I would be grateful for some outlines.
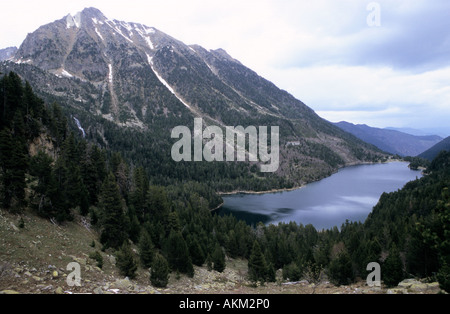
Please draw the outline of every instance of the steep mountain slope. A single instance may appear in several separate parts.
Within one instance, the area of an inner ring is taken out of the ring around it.
[[[170,146],[174,143],[169,130],[178,125],[188,126],[192,131],[195,117],[203,117],[205,125],[232,126],[280,126],[281,166],[276,175],[289,181],[289,185],[298,185],[327,176],[340,167],[361,162],[376,161],[386,157],[378,149],[365,143],[322,119],[303,103],[246,67],[222,50],[208,51],[197,45],[189,46],[156,29],[141,24],[110,20],[95,8],[88,8],[74,16],[70,15],[40,28],[29,35],[16,53],[13,62],[0,63],[0,72],[15,71],[34,86],[37,93],[47,101],[56,101],[64,105],[67,111],[77,117],[89,138],[102,145],[128,154],[130,158],[146,159],[144,154],[156,154],[154,166],[149,163],[148,168],[168,167],[170,172],[197,173],[199,165],[174,165],[170,159]],[[124,143],[132,138],[138,144]],[[248,171],[238,165],[239,172]],[[170,176],[180,176],[174,173]]]
[[[432,161],[433,160],[437,157],[440,152],[445,151],[450,151],[450,137],[447,137],[447,138],[443,140],[431,148],[419,155],[419,157]]]
[[[342,129],[354,135],[362,140],[372,144],[384,151],[402,156],[417,156],[443,139],[438,136],[415,136],[394,130],[375,128],[364,125],[356,125],[346,122],[340,122],[335,124]]]

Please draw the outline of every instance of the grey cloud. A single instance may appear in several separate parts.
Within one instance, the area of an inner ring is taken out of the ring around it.
[[[380,1],[381,9],[381,27],[371,27],[367,25],[361,25],[360,20],[355,21],[351,32],[348,28],[345,34],[324,34],[324,38],[317,38],[317,46],[304,46],[300,43],[293,43],[291,51],[285,55],[280,65],[287,67],[298,67],[339,64],[350,66],[386,66],[399,70],[406,70],[414,72],[423,72],[440,68],[450,65],[450,1],[444,0],[436,0],[432,1],[417,1],[408,6],[402,8],[394,5],[392,1]],[[327,35],[334,40],[326,39]],[[350,18],[356,18],[352,14]]]

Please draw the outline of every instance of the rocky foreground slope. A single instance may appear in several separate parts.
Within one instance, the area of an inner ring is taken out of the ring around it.
[[[206,267],[196,267],[194,279],[172,274],[168,287],[164,289],[156,289],[150,285],[148,270],[140,269],[136,280],[121,277],[115,265],[116,259],[109,251],[101,252],[104,261],[102,269],[97,266],[95,261],[88,256],[99,249],[100,244],[96,242],[97,234],[83,218],[78,217],[72,222],[59,226],[30,214],[21,217],[0,211],[0,294],[74,294],[81,293],[104,294],[310,294],[314,293],[321,294],[435,294],[440,292],[438,283],[427,283],[412,279],[403,281],[396,289],[370,288],[364,281],[348,286],[337,287],[326,281],[316,284],[311,284],[305,280],[298,282],[282,282],[281,271],[277,272],[277,282],[255,287],[247,280],[247,261],[227,259],[227,269],[222,273],[208,271]],[[67,270],[67,264],[77,262],[81,267],[81,287],[70,287],[67,283],[67,277],[71,275],[72,269]]]

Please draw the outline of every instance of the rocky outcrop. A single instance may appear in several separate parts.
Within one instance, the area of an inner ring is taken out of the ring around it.
[[[422,282],[415,279],[408,279],[399,283],[399,284],[396,288],[388,289],[386,294],[435,294],[441,291],[439,284],[438,282],[428,283]]]

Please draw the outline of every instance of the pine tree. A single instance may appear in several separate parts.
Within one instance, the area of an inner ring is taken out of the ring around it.
[[[107,248],[119,248],[127,238],[125,226],[125,216],[123,210],[123,201],[120,195],[118,186],[115,180],[115,176],[111,173],[106,179],[101,190],[100,197],[101,221],[101,243]]]
[[[148,179],[143,168],[139,167],[134,170],[133,175],[133,187],[132,192],[130,196],[130,203],[135,207],[137,216],[143,222],[145,218],[145,202],[146,194],[149,188],[149,184]]]
[[[283,266],[283,270],[282,275],[284,280],[297,281],[299,281],[301,277],[302,274],[300,269],[297,263],[293,262],[288,265]]]
[[[0,203],[4,208],[9,209],[11,205],[11,203],[13,192],[11,188],[12,176],[11,166],[12,153],[13,147],[11,134],[9,129],[4,129],[0,131],[0,176],[1,182],[0,186],[1,190],[1,199]]]
[[[351,260],[349,254],[346,252],[342,252],[329,264],[329,273],[330,281],[334,284],[339,286],[343,285],[347,285],[353,282],[355,278],[353,271]]]
[[[56,214],[54,210],[53,204],[56,204],[55,197],[58,193],[56,182],[54,176],[54,172],[52,167],[53,159],[45,153],[40,151],[37,155],[32,158],[30,162],[30,175],[36,177],[38,181],[37,185],[33,187],[34,194],[34,198],[32,201],[32,205],[37,212],[39,216],[46,218],[56,217]]]
[[[179,231],[172,230],[169,236],[168,243],[168,255],[167,253],[169,265],[172,271],[178,271],[181,273],[186,274],[193,277],[194,271],[191,258],[190,257],[187,245],[182,235]]]
[[[195,234],[189,242],[189,248],[190,256],[192,257],[192,261],[194,265],[201,267],[205,262],[205,258],[206,258]]]
[[[50,125],[50,130],[53,136],[56,140],[56,145],[57,147],[61,147],[66,139],[67,133],[67,124],[68,126],[67,119],[62,112],[62,108],[58,105],[59,104],[53,103],[51,107],[51,112],[50,110],[51,115],[49,123]]]
[[[139,243],[139,247],[140,259],[142,264],[145,268],[149,268],[152,266],[154,254],[154,246],[153,244],[150,236],[146,230],[144,230],[141,235]]]
[[[83,184],[82,183],[80,190],[79,199],[80,213],[83,217],[84,216],[88,215],[90,206],[89,205],[89,194],[87,189],[85,185]]]
[[[12,148],[11,155],[11,160],[9,161],[10,169],[10,189],[12,193],[12,200],[14,200],[17,208],[21,206],[25,199],[25,189],[26,185],[25,180],[25,176],[28,170],[28,150],[22,113],[18,109],[14,116],[11,141]]]
[[[213,268],[216,271],[220,273],[222,273],[225,269],[226,268],[225,255],[222,248],[217,242],[212,256]]]
[[[395,244],[393,244],[388,256],[384,263],[382,267],[382,278],[386,286],[391,287],[397,286],[404,278],[404,274],[403,265],[399,252]]]
[[[443,262],[442,260],[442,265],[437,274],[437,278],[440,285],[440,288],[448,293],[450,292],[450,267],[447,263],[449,262],[444,260]]]
[[[259,243],[255,240],[248,264],[249,277],[251,281],[256,282],[260,281],[261,282],[265,282],[267,273],[267,267],[265,259],[260,247]]]
[[[141,225],[135,211],[133,206],[132,206],[128,208],[128,218],[129,222],[128,233],[130,240],[136,243],[138,242],[140,237],[141,231]]]
[[[155,254],[151,270],[150,280],[152,285],[157,288],[166,288],[169,280],[169,266],[167,261],[163,256],[158,253],[156,254]]]
[[[272,263],[270,262],[268,262],[267,267],[266,276],[266,280],[269,282],[276,282],[276,271]]]
[[[168,228],[176,232],[180,232],[181,230],[181,225],[179,217],[177,213],[177,212],[174,211],[170,213],[168,217]]]
[[[145,205],[145,212],[147,217],[153,222],[159,222],[163,226],[165,230],[167,235],[169,235],[171,230],[169,226],[168,218],[170,213],[170,205],[165,188],[151,185],[147,193]]]
[[[135,259],[132,250],[126,240],[119,251],[118,250],[117,257],[117,267],[119,268],[121,275],[122,275],[131,279],[134,279],[136,276],[137,267],[137,263]]]

